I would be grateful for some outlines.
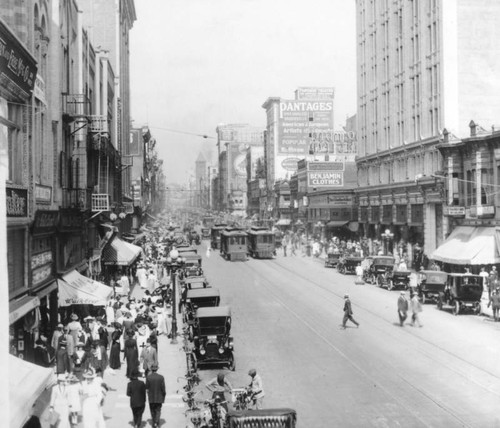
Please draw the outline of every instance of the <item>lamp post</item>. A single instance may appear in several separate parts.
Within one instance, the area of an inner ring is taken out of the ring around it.
[[[169,268],[172,287],[172,311],[171,344],[177,344],[177,280],[178,274],[177,270],[181,267],[184,261],[183,257],[179,257],[179,252],[173,247],[168,256],[166,260],[167,266]]]
[[[390,229],[386,229],[385,231],[381,236],[384,242],[384,254],[387,255],[388,253],[389,247],[389,243],[394,237],[394,233],[391,232]]]

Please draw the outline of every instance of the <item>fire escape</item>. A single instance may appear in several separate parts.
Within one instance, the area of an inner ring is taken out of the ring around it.
[[[66,150],[61,152],[61,181],[63,189],[63,202],[64,208],[70,208],[97,213],[110,211],[119,199],[119,187],[116,182],[119,178],[121,165],[119,154],[111,142],[108,117],[104,115],[91,115],[91,104],[89,98],[83,94],[63,94],[63,119],[67,125],[67,139]]]

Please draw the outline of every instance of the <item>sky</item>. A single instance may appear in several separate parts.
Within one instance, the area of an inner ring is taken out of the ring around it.
[[[164,161],[164,171],[168,182],[186,183],[194,173],[195,162],[200,152],[210,161],[216,162],[216,126],[222,123],[245,123],[266,128],[266,115],[262,105],[268,97],[280,97],[293,100],[295,89],[300,86],[322,86],[335,87],[334,121],[337,128],[344,123],[346,117],[356,113],[356,56],[355,1],[348,0],[135,0],[137,18],[130,33],[131,113],[134,128],[148,125],[157,143],[158,156]],[[197,135],[207,135],[214,138],[205,139]]]

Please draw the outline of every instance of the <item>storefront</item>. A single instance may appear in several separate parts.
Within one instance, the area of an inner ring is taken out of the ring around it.
[[[75,268],[85,274],[88,269],[87,258],[87,243],[84,238],[86,229],[83,219],[83,215],[80,211],[73,209],[60,209],[57,239],[57,273],[63,274]]]
[[[57,285],[55,281],[56,263],[55,255],[56,243],[56,230],[59,219],[59,211],[53,210],[36,210],[35,217],[31,230],[31,259],[30,263],[31,285],[30,294],[35,295],[40,299],[40,308],[39,325],[36,327],[39,333],[48,336],[55,328],[57,324]]]

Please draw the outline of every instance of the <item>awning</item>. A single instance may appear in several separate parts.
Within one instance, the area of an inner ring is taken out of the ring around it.
[[[10,427],[15,428],[21,428],[31,415],[33,405],[43,392],[46,389],[55,384],[55,376],[53,368],[45,368],[31,363],[11,355],[9,355],[9,399]]]
[[[140,247],[122,240],[122,239],[115,237],[111,243],[104,249],[102,255],[102,259],[105,265],[111,265],[128,266],[132,264],[138,257],[142,253],[142,248]]]
[[[499,248],[496,243],[500,242],[500,238],[496,235],[500,232],[493,227],[458,226],[452,232],[445,242],[436,249],[432,254],[430,258],[441,262],[460,265],[479,265],[496,264],[500,263]]]
[[[9,302],[9,324],[13,323],[40,305],[40,301],[38,296],[24,296],[19,299]]]
[[[113,289],[97,281],[91,279],[80,274],[74,270],[65,275],[60,279],[58,280],[59,292],[59,298],[58,302],[60,307],[69,306],[75,304],[88,304],[98,306],[105,306],[113,293]]]
[[[342,227],[346,225],[350,221],[340,220],[332,220],[326,223],[326,227]]]
[[[280,226],[289,226],[291,224],[291,220],[289,219],[279,219],[276,223],[275,225]]]

